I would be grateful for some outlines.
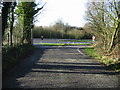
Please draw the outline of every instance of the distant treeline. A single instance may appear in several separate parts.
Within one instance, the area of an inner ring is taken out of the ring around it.
[[[67,24],[65,24],[61,21],[56,22],[53,26],[45,27],[39,26],[35,26],[33,30],[33,37],[36,38],[41,38],[39,37],[44,36],[46,38],[56,38],[61,39],[59,38],[66,39],[91,39],[92,35],[88,32],[86,32],[83,28],[79,27],[81,28],[71,26]]]

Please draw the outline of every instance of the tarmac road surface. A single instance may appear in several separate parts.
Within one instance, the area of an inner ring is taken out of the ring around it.
[[[120,85],[120,81],[119,74],[118,74],[114,71],[108,68],[99,62],[97,60],[93,59],[82,52],[82,48],[85,48],[81,46],[78,49],[77,45],[76,47],[56,47],[58,46],[50,47],[45,47],[37,46],[38,48],[35,53],[26,59],[24,60],[19,64],[12,70],[9,72],[8,76],[3,79],[3,88],[118,88]]]

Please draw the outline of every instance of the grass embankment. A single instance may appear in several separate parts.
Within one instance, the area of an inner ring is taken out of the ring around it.
[[[32,54],[32,53],[35,49],[36,48],[31,45],[24,44],[26,45],[17,45],[12,47],[8,46],[3,47],[2,50],[2,59],[3,57],[2,61],[2,65],[3,73],[6,73],[8,71],[18,63],[18,62],[27,57],[31,54]]]
[[[71,42],[92,42],[92,40],[57,40],[60,41],[65,41],[68,42],[66,41]]]
[[[82,45],[92,45],[89,43],[73,43],[75,44],[71,43],[67,44],[69,43],[34,43],[36,44],[49,46],[69,46]]]
[[[120,72],[120,62],[117,62],[119,61],[112,58],[109,58],[105,56],[103,56],[97,53],[97,52],[94,48],[90,47],[92,48],[88,47],[90,48],[85,48],[84,51],[85,53],[100,61],[102,63],[103,63],[109,67],[117,71],[118,72]]]

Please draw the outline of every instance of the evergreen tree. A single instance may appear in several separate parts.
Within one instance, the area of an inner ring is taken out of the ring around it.
[[[37,4],[34,2],[21,2],[18,4],[18,8],[17,11],[18,17],[23,29],[23,35],[21,41],[21,43],[26,43],[31,44],[31,31],[34,25],[34,18],[35,16],[39,11],[40,10],[44,7],[43,6],[40,8],[36,8]]]

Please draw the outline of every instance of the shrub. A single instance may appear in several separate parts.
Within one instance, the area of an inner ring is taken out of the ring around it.
[[[2,50],[2,58],[3,72],[12,67],[15,66],[16,63],[30,54],[30,50],[31,51],[35,49],[32,45],[25,44],[23,45],[16,45],[12,47],[8,46],[8,45],[3,47]]]

